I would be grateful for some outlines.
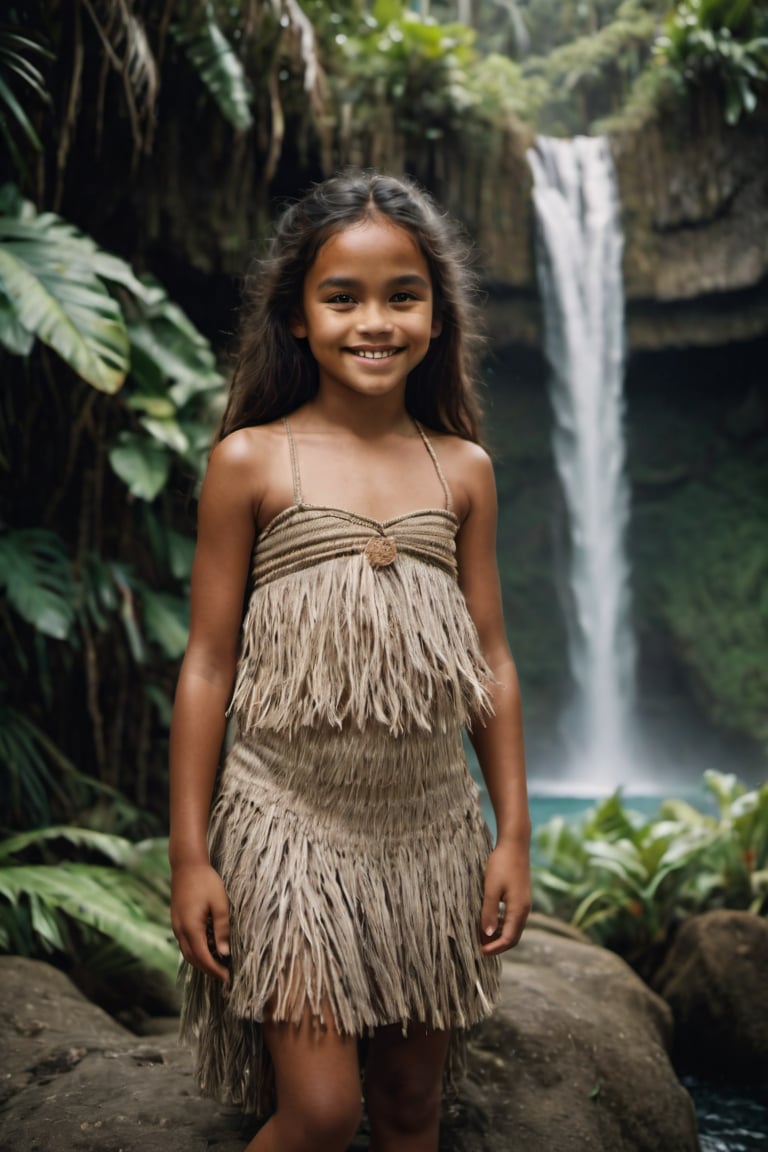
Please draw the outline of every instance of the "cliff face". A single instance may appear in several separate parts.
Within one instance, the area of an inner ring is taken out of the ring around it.
[[[642,132],[614,137],[612,143],[619,183],[626,238],[624,264],[630,347],[649,348],[673,345],[711,345],[753,338],[768,332],[768,121],[755,118],[734,129],[725,126],[719,106],[711,99],[703,99],[690,112],[688,124],[652,125]]]
[[[682,118],[651,123],[641,130],[624,132],[611,137],[620,190],[625,234],[624,273],[630,349],[641,349],[722,344],[768,334],[768,116],[756,116],[734,128],[726,127],[715,95],[706,93]],[[497,212],[487,207],[476,225],[487,274],[494,287],[488,318],[493,342],[539,344],[541,324],[535,276],[530,195],[531,182],[524,156],[530,140],[517,135],[508,141],[517,154],[506,165],[513,182],[499,180]],[[518,225],[497,225],[507,214],[519,217]]]

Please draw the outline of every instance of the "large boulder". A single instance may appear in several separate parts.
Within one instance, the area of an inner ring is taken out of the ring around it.
[[[671,1007],[675,1022],[675,1059],[684,1069],[713,1078],[750,1085],[768,1096],[768,921],[746,912],[722,910],[709,912],[690,918],[683,923],[654,982],[656,988]]]
[[[617,957],[590,944],[564,926],[535,916],[521,944],[505,961],[502,1000],[497,1013],[472,1038],[469,1074],[458,1097],[446,1102],[441,1141],[442,1152],[572,1152],[694,1152],[698,1148],[692,1104],[672,1072],[666,1052],[670,1037],[670,1011]],[[4,1101],[0,1115],[0,1152],[202,1152],[215,1146],[218,1152],[241,1152],[254,1123],[196,1095],[189,1055],[177,1047],[174,1033],[138,1038],[87,1001],[61,973],[39,962],[0,957],[0,1015],[4,1036],[0,1072]],[[354,1145],[355,1152],[368,1148],[364,1127]]]
[[[526,1152],[617,1152],[695,1152],[698,1146],[693,1104],[673,1072],[668,1055],[671,1038],[671,1016],[665,1004],[649,990],[620,958],[543,917],[533,916],[520,945],[509,954],[504,966],[501,1002],[494,1016],[475,1031],[468,1082],[459,1100],[448,1105],[443,1148],[448,1152],[486,1152],[524,1148]]]
[[[176,1046],[176,1021],[164,1035],[140,1038],[120,1026],[102,1010],[88,1001],[61,972],[43,963],[15,957],[0,957],[0,1024],[3,1039],[0,1051],[0,1152],[198,1152],[204,1152],[215,1144],[217,1152],[242,1152],[241,1121],[237,1113],[197,1098],[189,1056]]]

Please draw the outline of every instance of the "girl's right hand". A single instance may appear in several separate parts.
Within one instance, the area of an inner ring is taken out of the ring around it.
[[[184,959],[198,969],[227,983],[229,979],[229,969],[216,958],[211,948],[212,943],[219,957],[228,958],[230,954],[229,935],[229,903],[220,875],[208,864],[178,866],[172,869],[171,890],[171,924]]]

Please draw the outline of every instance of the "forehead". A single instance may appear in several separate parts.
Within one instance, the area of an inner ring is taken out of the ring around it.
[[[429,282],[431,278],[426,260],[416,240],[408,230],[384,218],[374,218],[353,224],[332,235],[320,248],[306,280],[317,283],[329,275],[339,276],[350,275],[375,278],[412,273],[419,275]]]

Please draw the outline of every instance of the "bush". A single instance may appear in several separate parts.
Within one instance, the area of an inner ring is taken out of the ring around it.
[[[717,810],[711,815],[682,800],[665,800],[655,818],[647,820],[626,806],[618,792],[596,806],[582,821],[570,823],[557,816],[539,830],[535,839],[534,904],[539,910],[566,918],[594,939],[623,955],[646,976],[655,965],[681,918],[712,909],[735,908],[765,915],[768,911],[768,783],[750,792],[733,776],[707,771],[703,779]]]
[[[756,109],[759,89],[768,82],[768,30],[766,16],[752,0],[681,0],[665,22],[665,35],[658,40],[655,49],[657,56],[679,74],[689,87],[696,88],[714,80],[723,88],[725,121],[732,125]]]
[[[166,840],[161,838],[132,843],[126,839],[85,828],[60,826],[19,834],[0,843],[0,951],[53,962],[66,970],[92,999],[113,1010],[137,1005],[153,1011],[172,1011],[175,1006],[175,981],[180,957],[170,929],[170,884]]]

